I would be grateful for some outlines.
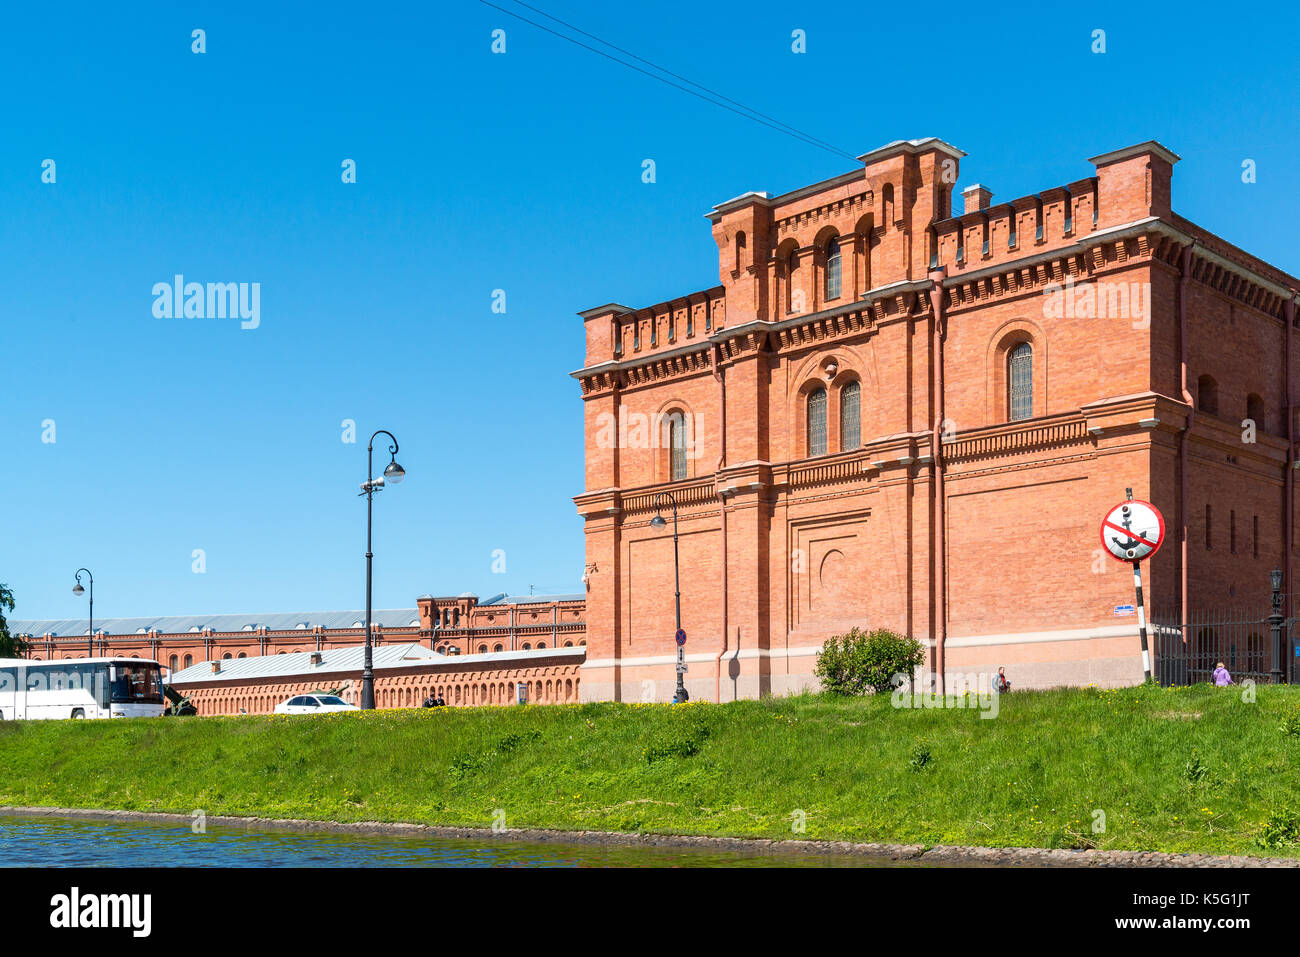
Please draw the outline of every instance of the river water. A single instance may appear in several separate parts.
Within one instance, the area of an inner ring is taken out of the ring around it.
[[[102,821],[78,818],[0,816],[0,866],[25,867],[117,866],[264,867],[749,867],[910,866],[905,862],[848,855],[768,854],[686,848],[640,847],[525,842],[513,840],[460,840],[417,835],[265,830],[209,825],[204,834],[193,834],[188,823]]]

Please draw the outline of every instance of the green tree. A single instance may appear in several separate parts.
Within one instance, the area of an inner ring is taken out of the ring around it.
[[[20,637],[10,634],[9,627],[5,617],[5,610],[12,612],[15,606],[13,594],[7,585],[0,583],[0,658],[15,658],[22,657],[28,649],[28,643]]]
[[[898,674],[910,676],[924,658],[923,646],[915,639],[883,629],[865,632],[855,627],[847,634],[827,639],[818,657],[814,673],[821,679],[822,689],[829,694],[844,696],[860,695],[872,691],[879,693],[890,691],[892,677]]]

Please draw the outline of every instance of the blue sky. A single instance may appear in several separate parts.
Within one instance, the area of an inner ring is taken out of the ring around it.
[[[0,578],[16,591],[16,618],[80,616],[86,605],[69,591],[79,565],[95,572],[97,617],[360,608],[364,605],[365,439],[377,427],[396,433],[408,479],[375,499],[375,607],[409,607],[420,593],[577,590],[583,565],[583,530],[570,499],[583,485],[581,398],[570,373],[584,360],[580,310],[613,300],[637,307],[717,284],[716,251],[703,212],[746,189],[783,191],[852,169],[852,163],[621,67],[474,0],[432,4],[67,4],[8,8],[0,38],[0,358],[3,364]],[[1299,273],[1295,10],[1253,6],[1231,16],[1192,6],[1171,17],[1134,5],[965,5],[901,17],[859,3],[613,4],[580,0],[528,0],[536,7],[855,155],[894,139],[937,135],[967,151],[961,185],[981,181],[1002,201],[1092,174],[1086,157],[1154,137],[1179,154],[1174,205],[1184,215],[1282,268]],[[151,288],[179,273],[196,282],[261,282],[261,326],[243,331],[236,320],[155,319]],[[357,422],[358,444],[341,442],[343,419]],[[506,29],[506,54],[490,52],[493,29]],[[1240,182],[1244,158],[1256,160],[1258,182]],[[342,160],[356,160],[357,183],[341,183]],[[806,31],[807,53],[791,53],[792,30]],[[191,53],[193,29],[206,30],[206,54]],[[493,289],[506,290],[506,314],[491,312]],[[56,160],[56,183],[40,182],[44,159]],[[1093,30],[1106,30],[1106,53],[1091,53]],[[656,183],[640,179],[645,158],[656,161]],[[495,549],[505,550],[506,573],[492,572]],[[194,549],[205,550],[206,572],[192,571]],[[493,0],[536,21],[535,11]]]

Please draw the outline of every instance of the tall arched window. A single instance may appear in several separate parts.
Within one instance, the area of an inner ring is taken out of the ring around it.
[[[1262,433],[1267,431],[1265,404],[1263,399],[1255,393],[1250,393],[1247,398],[1247,418],[1254,422],[1257,432]]]
[[[860,385],[857,381],[851,381],[842,386],[840,398],[840,451],[848,451],[858,448],[861,442]]]
[[[671,482],[687,479],[687,455],[686,426],[685,419],[682,413],[674,412],[669,417],[670,478]]]
[[[184,658],[184,667],[189,668],[193,663],[193,659],[192,655],[187,654]]]
[[[1198,377],[1198,391],[1197,406],[1198,410],[1214,415],[1218,415],[1218,402],[1217,383],[1212,376],[1205,374]]]
[[[1022,342],[1014,347],[1008,355],[1007,373],[1009,418],[1013,421],[1031,418],[1033,414],[1033,385],[1032,346],[1027,342]]]
[[[829,300],[839,298],[841,293],[842,258],[838,238],[833,238],[826,244],[825,298]]]
[[[827,391],[823,388],[819,388],[808,395],[807,404],[807,447],[809,456],[816,456],[825,454],[827,450],[827,432],[826,428],[827,408]]]

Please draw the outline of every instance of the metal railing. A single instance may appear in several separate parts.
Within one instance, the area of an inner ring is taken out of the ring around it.
[[[1220,609],[1190,612],[1186,622],[1181,622],[1177,609],[1157,609],[1152,613],[1150,627],[1153,643],[1153,675],[1161,685],[1184,685],[1209,682],[1218,663],[1223,662],[1235,682],[1248,677],[1258,683],[1269,682],[1273,660],[1268,616],[1236,609]]]

